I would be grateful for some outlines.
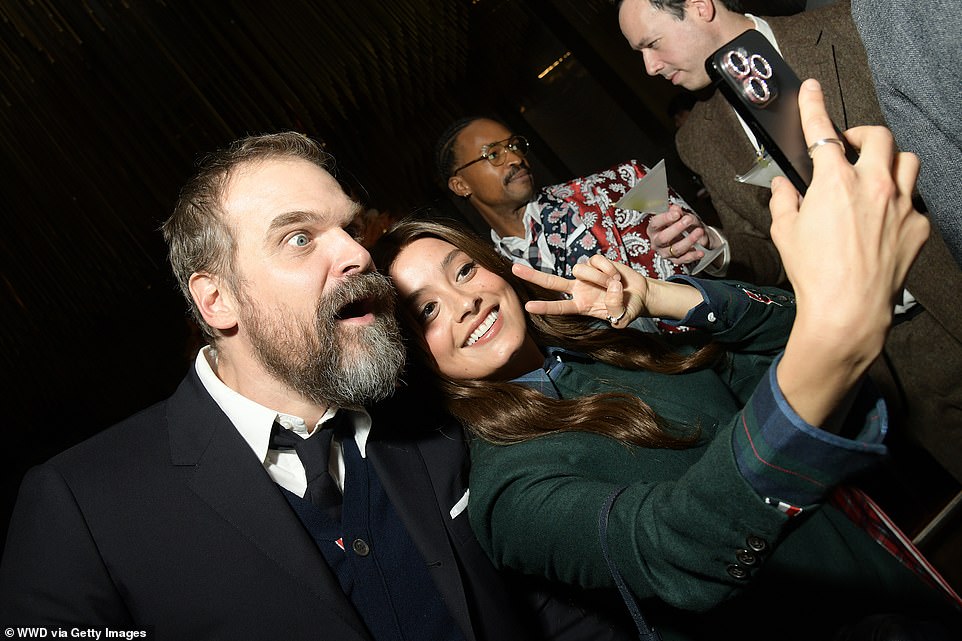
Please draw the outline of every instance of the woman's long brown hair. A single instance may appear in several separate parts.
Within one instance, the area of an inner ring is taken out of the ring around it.
[[[595,394],[574,399],[553,399],[521,383],[484,380],[454,380],[440,373],[424,339],[420,325],[410,310],[402,306],[399,311],[416,359],[412,366],[425,368],[435,377],[448,410],[477,435],[496,444],[516,443],[547,434],[568,431],[590,432],[610,437],[626,443],[653,448],[686,448],[698,440],[697,426],[683,434],[669,432],[666,422],[635,394],[616,392]],[[527,314],[528,330],[540,347],[557,346],[586,354],[603,363],[630,370],[644,370],[672,374],[710,366],[722,352],[716,345],[698,344],[699,338],[689,331],[681,335],[684,342],[699,349],[683,351],[673,348],[666,336],[628,329],[619,331],[597,326],[591,318],[570,316],[543,316]],[[393,262],[406,246],[421,238],[436,238],[450,243],[464,252],[481,266],[502,278],[517,292],[523,306],[528,300],[557,298],[557,294],[520,280],[511,273],[511,264],[497,253],[490,244],[455,221],[410,219],[401,221],[379,239],[372,250],[375,263],[382,272],[388,273]]]

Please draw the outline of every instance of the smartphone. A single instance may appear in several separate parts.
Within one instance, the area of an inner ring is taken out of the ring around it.
[[[705,62],[707,72],[727,100],[747,124],[759,143],[800,193],[804,194],[812,179],[813,165],[808,155],[798,107],[798,95],[801,81],[764,35],[756,30],[748,30],[714,52]],[[848,144],[836,125],[837,137],[845,143],[846,156],[852,164],[858,159],[857,152]]]

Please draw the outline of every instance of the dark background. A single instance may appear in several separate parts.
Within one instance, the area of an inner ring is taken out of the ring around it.
[[[185,372],[194,348],[194,332],[169,270],[159,228],[199,156],[246,134],[294,128],[322,141],[337,158],[340,176],[374,212],[376,228],[420,206],[453,207],[433,180],[433,141],[449,122],[468,113],[496,114],[532,139],[537,178],[545,184],[592,172],[633,156],[652,163],[672,152],[672,131],[665,107],[674,89],[660,79],[649,79],[618,31],[616,13],[607,0],[315,0],[198,2],[185,0],[48,0],[0,3],[0,133],[3,229],[0,235],[0,352],[8,447],[0,503],[0,530],[3,534],[19,481],[27,468],[169,394]],[[537,76],[557,60],[563,60],[541,80]]]
[[[433,180],[433,143],[452,120],[467,114],[495,114],[534,143],[530,161],[541,184],[560,182],[634,157],[649,165],[667,157],[671,185],[694,203],[694,186],[674,157],[668,102],[678,91],[663,80],[646,77],[640,55],[631,51],[618,30],[616,12],[608,0],[228,0],[0,0],[0,177],[3,225],[0,235],[0,361],[5,457],[0,508],[0,538],[25,470],[170,393],[184,374],[196,347],[196,335],[169,270],[159,228],[199,156],[246,134],[295,129],[322,141],[337,158],[339,178],[369,209],[370,239],[396,218],[426,206],[479,222],[454,204]],[[751,12],[766,15],[802,10],[804,0],[744,2]],[[899,496],[896,508],[915,502]]]

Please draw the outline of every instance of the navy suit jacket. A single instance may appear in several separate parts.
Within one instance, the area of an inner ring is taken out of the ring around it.
[[[30,470],[25,477],[11,522],[0,572],[0,620],[6,625],[74,625],[131,628],[153,627],[157,639],[370,639],[369,634],[309,535],[245,441],[208,394],[192,369],[171,397]],[[496,572],[472,534],[466,510],[452,520],[450,510],[467,489],[467,452],[460,426],[450,423],[416,424],[427,415],[422,403],[417,413],[407,413],[394,402],[375,415],[367,454],[429,567],[442,596],[468,641],[539,638],[518,613],[524,606]],[[537,607],[557,624],[563,618],[543,593],[531,593]],[[566,639],[619,634],[606,627]],[[572,609],[575,622],[582,614]]]

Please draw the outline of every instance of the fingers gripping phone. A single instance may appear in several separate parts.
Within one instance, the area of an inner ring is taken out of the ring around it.
[[[714,52],[705,62],[707,72],[727,100],[746,123],[758,141],[800,193],[804,194],[812,179],[813,167],[802,129],[798,105],[798,95],[801,81],[764,35],[756,30],[748,30]],[[857,153],[846,141],[836,125],[837,137],[845,143],[846,156],[853,164],[857,159]]]

